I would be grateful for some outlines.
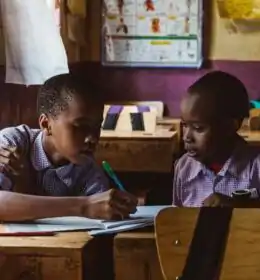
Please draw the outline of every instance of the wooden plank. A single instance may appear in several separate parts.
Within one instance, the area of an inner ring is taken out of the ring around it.
[[[125,233],[119,234],[115,237],[114,244],[114,254],[115,276],[115,280],[131,280],[135,279],[140,280],[163,280],[162,276],[156,250],[155,239],[153,231],[149,233],[141,232],[135,232],[131,233]]]
[[[134,140],[170,140],[176,137],[177,133],[176,131],[172,131],[171,132],[169,128],[164,128],[163,126],[157,125],[156,130],[154,133],[148,133],[141,131],[122,132],[121,130],[120,132],[114,131],[110,131],[102,130],[101,133],[101,141],[104,140],[112,140],[125,139],[129,140],[133,139]]]
[[[228,239],[222,267],[222,273],[220,279],[223,280],[260,280],[260,268],[259,264],[260,254],[260,209],[234,209],[232,220],[230,226],[230,233]]]
[[[254,146],[260,146],[260,131],[242,131],[238,133],[240,134],[239,135],[243,137],[249,144],[249,145]]]
[[[180,118],[164,117],[162,118],[157,120],[157,125],[159,125],[165,128],[168,128],[170,132],[171,131],[176,131],[177,133],[178,144],[178,148],[177,152],[182,148],[181,146],[182,138],[181,121],[181,119]]]
[[[99,164],[104,160],[108,161],[113,167],[116,171],[139,172],[171,172],[173,159],[173,154],[178,148],[177,134],[174,134],[172,138],[164,139],[135,139],[131,138],[127,139],[101,139],[96,152],[95,157]]]
[[[69,280],[82,280],[82,269],[81,256],[79,253],[78,256],[70,257],[64,257],[60,256],[54,257],[39,257],[24,255],[0,255],[0,267],[1,279],[10,280],[54,280],[58,279]]]
[[[220,270],[220,280],[258,280],[260,277],[259,261],[260,257],[260,209],[234,209],[229,228],[229,232],[224,253]],[[192,208],[176,208],[172,207],[161,211],[156,218],[155,226],[156,232],[156,240],[160,263],[165,279],[169,280],[176,279],[182,274],[186,261],[200,210]]]
[[[189,251],[189,247],[191,243],[199,212],[199,209],[192,208],[188,208],[183,211],[183,208],[179,208],[171,207],[163,210],[157,215],[155,223],[156,243],[161,267],[164,278],[168,280],[173,279],[178,279],[182,274],[186,261],[187,256]]]
[[[48,237],[0,237],[0,254],[6,253],[27,254],[46,254],[51,255],[64,254],[68,253],[72,250],[80,250],[84,248],[93,238],[85,232],[72,232],[68,233],[58,233],[57,235]]]
[[[59,234],[53,237],[20,237],[0,238],[0,271],[1,279],[10,280],[55,280],[59,279],[70,280],[81,280],[86,279],[97,280],[102,279],[113,280],[113,236],[108,236],[92,238],[85,232],[68,232]]]

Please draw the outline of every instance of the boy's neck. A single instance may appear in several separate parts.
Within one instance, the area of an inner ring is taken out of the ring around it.
[[[68,160],[67,160],[60,156],[59,152],[58,154],[53,144],[47,136],[46,136],[44,132],[43,135],[42,143],[44,151],[48,159],[54,167],[55,166],[61,166],[65,165],[69,163]]]
[[[238,143],[239,137],[237,134],[233,137],[231,138],[227,141],[222,146],[215,154],[213,158],[208,162],[207,166],[216,165],[223,166],[228,159],[232,156],[232,152],[233,154],[237,141]]]

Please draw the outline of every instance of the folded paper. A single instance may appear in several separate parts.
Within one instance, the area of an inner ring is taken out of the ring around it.
[[[104,118],[103,127],[102,125],[103,131],[108,130],[112,130],[116,133],[130,133],[134,131],[141,131],[152,134],[155,133],[156,128],[157,110],[154,106],[136,105],[105,105],[103,116]],[[110,118],[108,119],[108,115],[110,115]],[[111,117],[115,119],[113,119],[112,121]]]

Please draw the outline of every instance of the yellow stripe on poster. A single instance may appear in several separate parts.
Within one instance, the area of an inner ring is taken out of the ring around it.
[[[112,20],[117,20],[118,16],[117,18],[117,15],[107,15],[107,19]]]
[[[152,45],[171,45],[172,43],[172,41],[166,40],[153,40],[149,43]]]
[[[178,18],[174,15],[169,15],[168,18],[170,20],[176,20]]]

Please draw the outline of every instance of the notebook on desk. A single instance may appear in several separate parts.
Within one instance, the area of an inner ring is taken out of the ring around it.
[[[4,231],[8,233],[37,232],[56,232],[75,231],[86,230],[92,235],[104,234],[109,233],[115,233],[123,231],[135,229],[153,225],[155,217],[160,210],[164,208],[170,206],[140,206],[135,214],[131,215],[129,219],[118,221],[107,221],[91,219],[80,217],[65,217],[42,219],[36,220],[32,222],[24,223],[10,223],[6,224],[2,227]]]

